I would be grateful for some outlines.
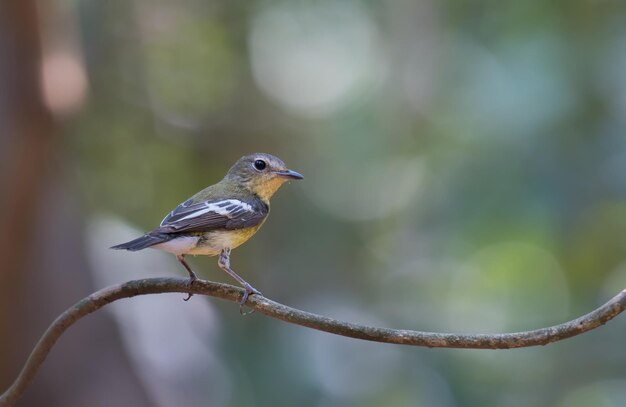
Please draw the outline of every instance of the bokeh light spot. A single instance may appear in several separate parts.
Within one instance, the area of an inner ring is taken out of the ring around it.
[[[331,2],[327,1],[307,4],[279,4],[267,8],[255,15],[249,39],[253,74],[258,85],[268,96],[295,113],[310,117],[322,117],[328,115],[348,102],[359,90],[374,83],[382,71],[382,53],[377,27],[365,9],[356,2]]]

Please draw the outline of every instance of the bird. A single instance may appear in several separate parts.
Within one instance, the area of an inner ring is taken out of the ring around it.
[[[165,216],[158,227],[133,240],[113,246],[112,249],[135,251],[152,248],[173,254],[189,274],[189,286],[198,278],[185,259],[185,255],[197,255],[218,256],[218,266],[236,280],[245,290],[239,303],[241,314],[244,305],[251,294],[262,294],[230,268],[231,251],[244,243],[254,235],[265,222],[270,212],[270,199],[283,184],[290,180],[300,180],[304,178],[300,173],[287,168],[284,162],[276,156],[264,153],[256,153],[241,157],[228,171],[221,181],[202,190],[183,202]],[[185,300],[189,300],[192,296],[191,292]]]

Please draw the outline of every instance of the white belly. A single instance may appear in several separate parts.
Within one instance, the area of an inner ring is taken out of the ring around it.
[[[178,237],[169,241],[152,246],[153,248],[177,255],[187,254],[192,255],[201,255],[216,256],[225,248],[233,249],[239,246],[255,233],[258,228],[253,228],[243,231],[239,230],[235,231],[220,231],[208,232],[201,238],[198,236],[184,236]]]
[[[156,249],[177,255],[186,254],[190,253],[191,250],[196,247],[199,237],[195,236],[187,236],[183,237],[179,237],[166,242],[152,246],[150,247]]]

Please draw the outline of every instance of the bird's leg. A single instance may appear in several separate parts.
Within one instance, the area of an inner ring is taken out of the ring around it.
[[[244,287],[245,291],[239,303],[240,305],[240,313],[244,316],[243,310],[243,306],[246,302],[250,294],[254,294],[263,295],[248,283],[230,268],[230,248],[226,248],[221,251],[219,256],[218,263],[219,267],[230,275],[236,280]]]
[[[185,260],[183,255],[181,254],[176,256],[178,260],[185,268],[188,272],[190,277],[188,284],[191,287],[197,278],[196,274],[193,272],[188,264]],[[192,293],[188,293],[187,299],[186,297],[183,301],[188,301],[193,295]]]

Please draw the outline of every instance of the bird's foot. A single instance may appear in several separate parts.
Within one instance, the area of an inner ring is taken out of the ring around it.
[[[254,313],[255,309],[252,309],[248,312],[244,312],[243,309],[244,306],[247,301],[248,297],[252,294],[261,295],[262,297],[262,293],[253,287],[249,284],[245,283],[244,288],[245,290],[240,301],[239,300],[240,309],[239,307],[240,314],[244,316],[247,315]]]
[[[197,280],[197,278],[195,274],[192,274],[189,279],[187,283],[188,287],[191,288],[196,280]],[[184,297],[184,301],[189,301],[189,299],[195,294],[191,293],[188,293],[188,295],[185,299]]]

